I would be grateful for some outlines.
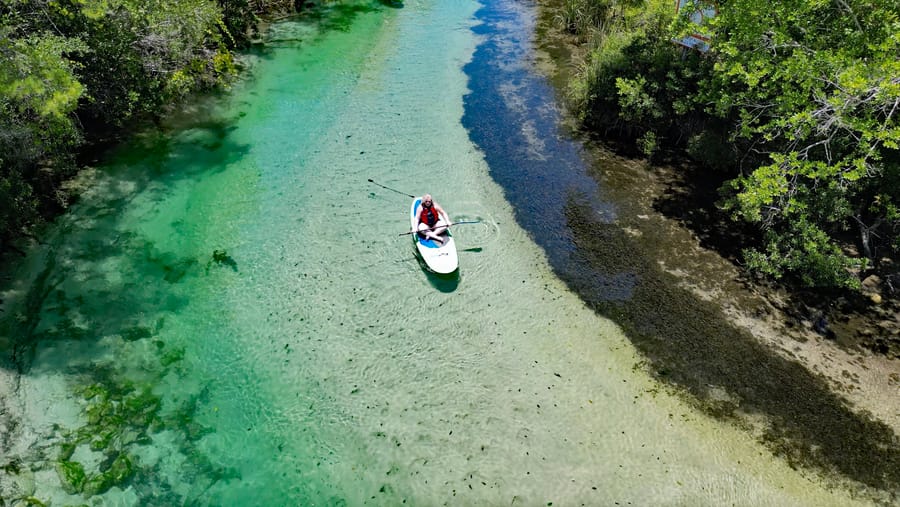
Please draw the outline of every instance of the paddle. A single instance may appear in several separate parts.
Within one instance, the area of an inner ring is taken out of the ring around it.
[[[481,223],[481,221],[462,221],[450,223],[447,227],[455,225],[466,224],[472,224]],[[419,231],[415,231],[415,230],[399,234],[400,236],[407,235],[422,231],[422,232],[432,230],[437,227],[430,228],[422,229]],[[443,227],[442,225],[438,227]]]
[[[380,184],[371,179],[368,179],[369,182],[381,187],[411,198],[415,199],[416,196],[411,195],[400,191]]]

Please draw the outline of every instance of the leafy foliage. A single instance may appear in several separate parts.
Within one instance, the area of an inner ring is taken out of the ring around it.
[[[735,180],[736,195],[727,203],[736,216],[762,225],[770,239],[765,255],[751,249],[751,259],[768,258],[768,268],[784,265],[783,271],[798,273],[805,283],[858,287],[858,279],[847,269],[865,267],[865,258],[878,259],[872,239],[878,229],[896,238],[897,222],[890,211],[897,208],[898,188],[883,184],[897,173],[896,154],[900,140],[900,49],[898,9],[896,2],[817,2],[777,1],[765,10],[748,1],[730,1],[716,23],[716,70],[703,81],[703,94],[713,114],[735,118],[735,135],[754,141],[760,164]],[[844,253],[838,245],[852,225],[858,230],[863,256]],[[795,251],[806,252],[797,261]]]
[[[134,118],[156,114],[162,105],[178,99],[182,94],[214,84],[220,78],[211,62],[223,44],[222,17],[217,5],[207,0],[59,0],[50,3],[47,12],[55,28],[70,36],[80,34],[91,51],[76,59],[79,64],[79,77],[87,91],[80,112],[84,121],[109,128],[122,128]]]
[[[642,11],[629,11],[615,24],[595,25],[594,45],[571,89],[572,102],[586,126],[630,138],[648,156],[662,146],[681,146],[707,166],[733,173],[723,205],[734,219],[754,223],[762,230],[765,242],[746,249],[748,267],[773,277],[790,274],[805,285],[858,287],[858,273],[884,256],[900,253],[898,210],[900,206],[900,121],[900,7],[896,2],[849,0],[823,2],[816,0],[778,0],[764,4],[750,0],[719,2],[717,16],[700,29],[691,23],[686,13],[674,18],[670,2],[652,2]],[[670,41],[697,30],[713,35],[707,55],[681,49]],[[697,0],[683,12],[709,3]]]
[[[578,76],[573,81],[568,94],[573,107],[588,128],[603,131],[607,134],[637,140],[639,150],[649,156],[666,144],[666,139],[680,139],[701,132],[707,121],[706,116],[696,105],[698,80],[710,63],[694,55],[682,56],[682,50],[670,42],[671,32],[670,26],[674,17],[671,2],[655,0],[638,5],[634,3],[612,8],[620,14],[601,27],[597,27],[591,48]]]
[[[6,0],[0,4],[0,245],[15,237],[48,213],[65,205],[68,198],[59,184],[76,171],[76,157],[84,143],[119,139],[136,120],[151,119],[190,92],[224,84],[238,71],[231,49],[247,44],[261,13],[295,8],[297,2],[282,0],[233,0]]]
[[[32,185],[46,183],[47,168],[70,163],[70,151],[81,139],[72,114],[84,89],[74,75],[75,64],[67,59],[66,55],[84,51],[87,47],[78,39],[68,39],[50,34],[34,35],[20,39],[9,38],[9,29],[4,29],[0,38],[0,143],[0,166],[3,170],[0,174],[0,231],[16,231],[37,217],[39,201],[34,194]]]

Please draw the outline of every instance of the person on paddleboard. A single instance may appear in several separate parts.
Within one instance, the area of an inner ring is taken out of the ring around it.
[[[441,236],[447,229],[450,223],[449,217],[442,207],[435,202],[430,194],[425,194],[422,198],[421,202],[416,212],[418,219],[417,229],[422,237],[432,239],[443,245],[444,240]]]

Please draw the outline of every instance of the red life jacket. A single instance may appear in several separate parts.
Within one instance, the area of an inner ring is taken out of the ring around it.
[[[440,218],[439,214],[435,208],[433,203],[431,207],[426,207],[423,205],[420,213],[419,220],[424,223],[430,227],[432,227],[437,223]]]

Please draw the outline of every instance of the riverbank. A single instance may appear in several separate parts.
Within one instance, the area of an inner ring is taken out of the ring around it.
[[[620,207],[615,223],[625,231],[631,241],[654,259],[660,270],[674,278],[681,287],[701,300],[712,304],[731,324],[753,336],[762,346],[789,361],[796,362],[811,374],[824,380],[832,392],[844,399],[853,412],[863,417],[872,416],[900,435],[900,409],[895,402],[900,382],[900,309],[896,298],[874,277],[865,280],[862,295],[794,290],[752,279],[738,266],[732,227],[715,214],[716,186],[691,173],[690,163],[660,165],[618,154],[601,140],[591,140],[589,134],[580,132],[590,157],[594,159],[594,176]],[[537,63],[549,77],[562,98],[572,69],[577,67],[584,46],[554,26],[550,2],[543,0],[537,41],[542,53]],[[577,132],[574,121],[569,119],[570,127]]]

